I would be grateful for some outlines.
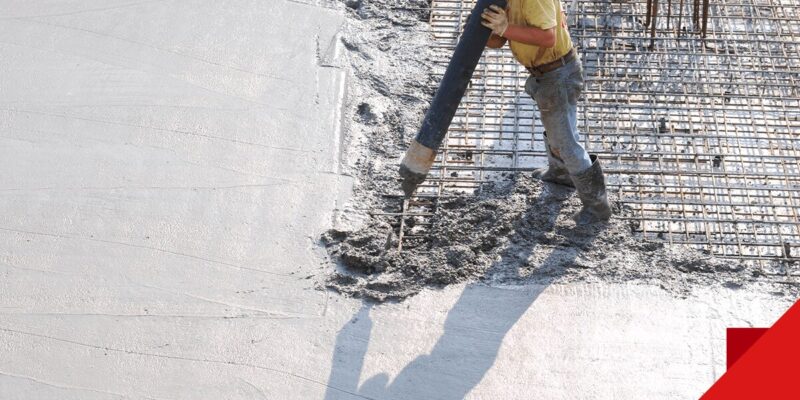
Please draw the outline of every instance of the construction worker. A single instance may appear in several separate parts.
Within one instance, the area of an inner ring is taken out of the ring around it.
[[[573,46],[559,0],[508,0],[508,6],[506,10],[494,5],[482,12],[482,24],[493,31],[487,46],[500,49],[508,40],[513,55],[531,74],[526,82],[525,91],[537,102],[545,132],[545,145],[548,155],[548,166],[534,171],[533,176],[544,181],[575,187],[584,207],[573,218],[579,226],[608,220],[612,213],[606,194],[605,178],[599,161],[594,155],[589,155],[580,143],[577,127],[577,101],[583,88],[582,65]]]

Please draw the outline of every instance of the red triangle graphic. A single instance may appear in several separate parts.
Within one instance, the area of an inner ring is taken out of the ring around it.
[[[726,340],[727,348],[727,369],[730,369],[732,365],[755,344],[768,329],[769,328],[728,328]]]
[[[800,301],[798,301],[768,330],[753,344],[703,396],[700,400],[761,399],[800,399]]]

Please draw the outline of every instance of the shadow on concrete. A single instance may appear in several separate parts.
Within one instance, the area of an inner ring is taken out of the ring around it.
[[[338,332],[326,400],[356,398],[379,399],[439,399],[452,400],[463,399],[481,380],[494,363],[501,345],[506,335],[547,286],[526,286],[524,290],[511,290],[491,287],[479,284],[471,284],[465,288],[460,297],[448,314],[444,326],[444,332],[429,354],[421,355],[410,363],[390,382],[388,374],[377,374],[358,386],[373,325],[370,315],[372,305],[366,302],[355,316]],[[522,253],[506,254],[488,270],[487,276],[491,276],[494,270],[506,268],[508,264],[531,255],[536,247],[536,243]],[[553,212],[544,213],[532,207],[516,225],[523,223],[524,219],[547,217],[546,226],[553,231],[561,206]],[[540,196],[564,196],[566,189],[556,185],[546,184]],[[563,260],[563,253],[557,256],[563,265],[574,260]],[[548,264],[555,255],[551,254],[542,264]],[[586,238],[587,243],[593,240],[595,235]],[[557,271],[549,281],[555,280],[558,276]]]

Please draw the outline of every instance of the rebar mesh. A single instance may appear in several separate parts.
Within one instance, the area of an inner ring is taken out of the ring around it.
[[[710,6],[706,39],[693,33],[701,28],[692,16],[691,2],[661,1],[654,36],[644,24],[646,1],[600,1],[576,0],[568,5],[571,34],[584,63],[587,84],[579,106],[579,123],[585,147],[603,160],[610,189],[616,193],[626,212],[618,217],[628,219],[633,230],[648,240],[689,244],[725,257],[757,261],[773,273],[791,272],[800,256],[800,143],[796,140],[800,134],[800,7],[791,0],[718,1]],[[501,174],[532,170],[546,163],[541,124],[537,118],[536,105],[522,89],[528,74],[505,49],[486,51],[442,147],[428,182],[396,213],[401,242],[412,246],[421,236],[437,198],[460,192],[472,192]],[[437,72],[442,75],[474,0],[434,0],[431,21],[436,46],[442,49]]]

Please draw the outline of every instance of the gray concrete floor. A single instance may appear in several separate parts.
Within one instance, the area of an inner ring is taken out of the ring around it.
[[[260,1],[0,0],[0,387],[0,399],[463,399],[567,399],[697,398],[724,370],[724,327],[770,325],[789,305],[788,300],[753,293],[703,290],[683,299],[649,287],[594,284],[493,288],[475,285],[428,291],[401,304],[373,306],[314,289],[314,276],[329,267],[314,239],[332,225],[335,212],[347,201],[353,181],[339,172],[341,106],[348,71],[340,67],[337,34],[345,20],[342,10],[291,0]]]

